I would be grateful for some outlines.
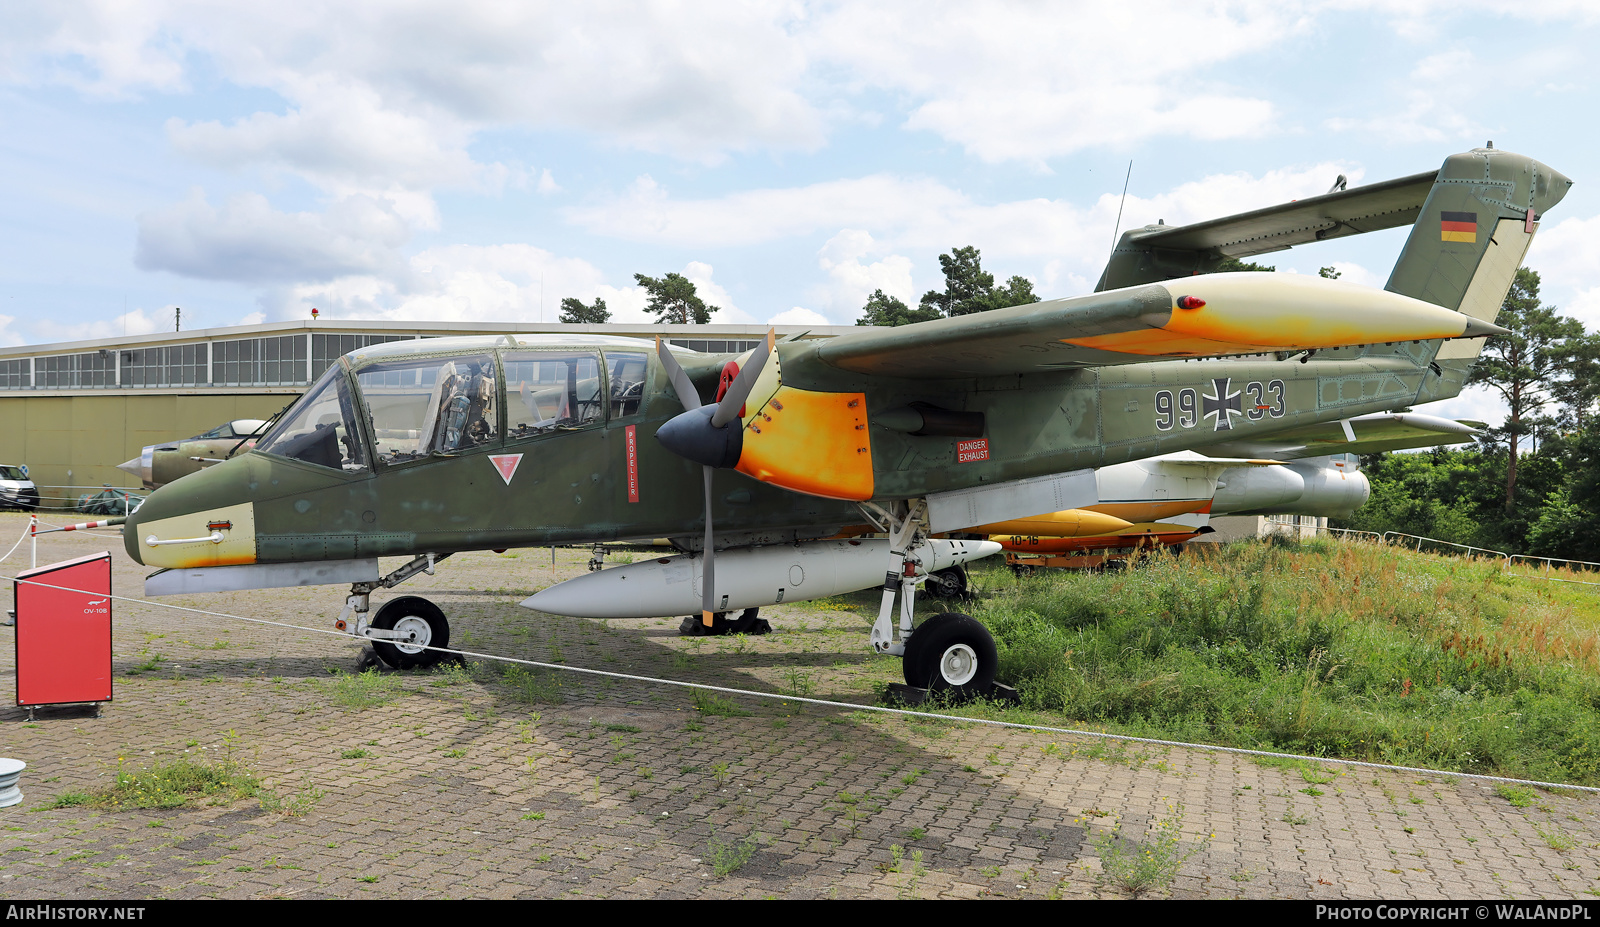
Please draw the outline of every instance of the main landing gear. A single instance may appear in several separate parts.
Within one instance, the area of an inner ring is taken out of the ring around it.
[[[930,693],[941,693],[957,700],[1011,693],[1006,687],[997,687],[994,682],[998,663],[996,644],[987,629],[973,617],[955,612],[940,613],[915,626],[912,620],[916,587],[926,584],[940,598],[956,598],[966,594],[966,573],[957,566],[932,574],[922,573],[919,552],[926,548],[928,533],[926,500],[893,503],[888,508],[872,503],[861,504],[862,511],[889,535],[891,551],[878,618],[872,629],[871,640],[873,650],[903,657],[903,674],[908,692],[897,692],[905,701],[920,701]],[[895,620],[897,594],[899,598],[898,624]]]
[[[335,627],[356,637],[370,640],[378,657],[396,670],[431,666],[453,657],[434,648],[448,648],[450,639],[449,623],[442,610],[426,599],[415,596],[403,596],[385,603],[369,621],[370,594],[378,588],[391,588],[420,573],[433,574],[435,565],[449,555],[421,554],[398,569],[376,581],[353,583]]]

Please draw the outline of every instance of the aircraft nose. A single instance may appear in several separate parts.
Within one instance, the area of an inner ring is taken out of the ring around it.
[[[142,448],[140,456],[129,460],[117,465],[117,468],[139,478],[145,488],[154,488],[153,479],[153,457],[156,446],[147,446]]]
[[[706,466],[718,468],[731,468],[737,465],[742,451],[742,429],[737,419],[719,428],[711,425],[711,419],[717,409],[716,403],[680,413],[661,426],[656,433],[657,440],[673,453]]]

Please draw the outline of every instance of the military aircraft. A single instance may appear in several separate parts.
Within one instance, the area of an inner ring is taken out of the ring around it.
[[[184,476],[226,459],[254,445],[254,440],[266,424],[264,420],[241,419],[223,423],[205,433],[178,441],[144,447],[139,456],[119,464],[117,468],[140,478],[144,488],[153,490]]]
[[[1095,473],[1100,503],[1089,507],[975,528],[1002,545],[1012,566],[1099,566],[1109,555],[1179,545],[1211,531],[1210,517],[1230,515],[1306,515],[1332,517],[1349,515],[1370,496],[1370,485],[1359,469],[1358,455],[1391,450],[1469,443],[1486,427],[1484,423],[1451,420],[1414,412],[1372,414],[1275,433],[1269,439],[1230,448],[1261,456],[1250,458],[1211,456],[1185,451],[1102,468]],[[1083,530],[1088,514],[1117,521],[1103,530]],[[1206,449],[1216,455],[1225,444]]]
[[[931,537],[975,525],[1099,503],[1094,468],[1185,450],[1269,440],[1273,434],[1449,397],[1459,392],[1487,336],[1505,332],[1492,322],[1543,214],[1565,196],[1570,180],[1533,159],[1488,147],[1449,157],[1440,170],[1183,227],[1150,226],[1124,234],[1094,294],[819,340],[772,340],[738,357],[699,355],[614,337],[508,336],[396,342],[345,354],[245,453],[157,491],[126,523],[126,550],[139,563],[164,568],[146,579],[147,594],[351,583],[337,627],[366,640],[393,666],[430,664],[450,638],[444,612],[416,596],[396,598],[369,616],[369,598],[459,551],[670,537],[685,553],[590,573],[548,588],[523,603],[550,613],[615,617],[723,613],[883,584],[882,606],[869,638],[876,652],[903,655],[907,684],[965,694],[987,692],[995,676],[996,645],[979,622],[955,612],[913,623],[912,599],[930,571],[988,554],[995,545]],[[1411,224],[1411,232],[1385,290],[1283,273],[1212,273],[1223,261],[1332,237]],[[865,519],[886,539],[830,539]],[[410,556],[406,565],[380,576],[382,556]]]

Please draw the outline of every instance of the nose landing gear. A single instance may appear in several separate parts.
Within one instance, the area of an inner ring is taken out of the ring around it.
[[[334,625],[337,629],[371,641],[376,655],[395,670],[432,666],[452,656],[434,648],[448,648],[450,639],[449,623],[442,610],[428,600],[414,596],[405,596],[386,602],[369,622],[370,594],[378,588],[391,588],[420,573],[433,574],[435,565],[450,555],[421,554],[398,569],[376,581],[353,583],[344,608]]]

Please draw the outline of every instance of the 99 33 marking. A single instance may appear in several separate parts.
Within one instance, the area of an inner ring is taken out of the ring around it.
[[[1155,426],[1162,431],[1193,428],[1203,419],[1211,419],[1214,431],[1232,430],[1235,415],[1251,421],[1259,421],[1266,417],[1281,418],[1286,413],[1284,381],[1280,380],[1247,382],[1242,390],[1231,389],[1231,378],[1216,378],[1202,388],[1182,388],[1176,391],[1160,390],[1155,395]]]

